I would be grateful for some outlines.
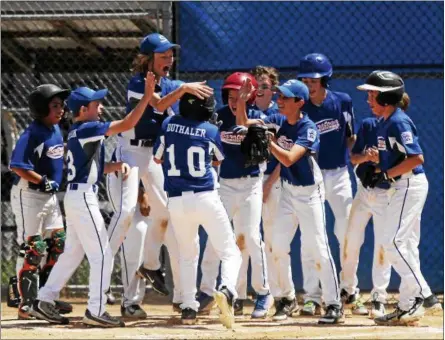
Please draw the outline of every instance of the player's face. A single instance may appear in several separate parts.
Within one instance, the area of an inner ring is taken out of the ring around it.
[[[54,125],[59,123],[62,118],[64,114],[64,110],[65,106],[64,102],[61,98],[57,97],[55,97],[50,101],[49,106],[49,113],[47,117],[45,117],[45,122],[49,125]]]
[[[272,87],[272,83],[269,77],[267,76],[262,76],[256,79],[258,83],[258,87],[256,95],[256,100],[259,101],[270,102],[272,98],[273,94]]]
[[[154,53],[153,68],[153,72],[158,76],[163,77],[168,76],[171,69],[173,65],[174,59],[174,54],[172,49],[170,49],[165,52],[161,53]]]
[[[367,101],[370,108],[375,115],[379,116],[383,115],[385,108],[385,107],[378,104],[376,98],[379,93],[378,91],[368,91],[368,97]]]
[[[291,98],[285,97],[281,94],[280,93],[277,99],[277,103],[279,110],[280,113],[286,116],[290,116],[296,113],[301,107],[301,101],[295,102],[294,98]]]
[[[228,97],[228,104],[231,110],[234,115],[236,114],[237,102],[239,90],[229,90]]]
[[[101,102],[99,101],[91,101],[86,108],[86,111],[85,116],[87,120],[92,121],[100,120],[100,117],[102,113],[103,106]]]
[[[302,82],[308,87],[309,91],[310,98],[316,97],[318,95],[324,90],[323,86],[321,84],[321,79],[307,78],[302,78]]]

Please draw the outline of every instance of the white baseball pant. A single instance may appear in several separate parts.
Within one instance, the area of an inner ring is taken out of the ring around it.
[[[64,201],[67,226],[67,231],[64,251],[54,266],[44,287],[39,290],[38,299],[43,301],[52,302],[58,299],[61,291],[80,264],[86,254],[90,265],[88,310],[94,315],[101,316],[105,311],[105,305],[107,300],[105,292],[110,285],[112,261],[112,254],[104,221],[100,211],[97,195],[97,186],[89,184],[77,184],[77,190],[73,190],[68,186]]]
[[[62,214],[60,208],[58,200],[56,195],[52,195],[34,190],[28,188],[28,181],[21,179],[17,185],[13,185],[11,189],[11,207],[15,218],[17,229],[17,242],[20,246],[29,236],[40,235],[44,238],[49,237],[52,230],[59,229],[64,227]],[[16,276],[23,267],[24,258],[19,256],[16,263]],[[44,264],[47,259],[43,258]]]
[[[412,175],[410,174],[402,176],[403,177],[391,186],[395,190],[391,198],[387,207],[385,216],[386,226],[384,230],[382,241],[387,255],[391,264],[400,276],[401,280],[399,302],[399,307],[403,310],[407,311],[413,306],[415,297],[425,298],[432,294],[421,272],[420,265],[418,247],[420,236],[420,225],[421,215],[426,199],[428,191],[428,183],[425,174]]]
[[[220,186],[219,193],[230,220],[232,220],[238,248],[240,249],[243,262],[246,264],[240,268],[240,272],[246,270],[249,257],[250,255],[252,270],[252,286],[258,295],[265,295],[269,293],[269,287],[267,275],[267,267],[263,241],[261,239],[260,226],[262,202],[262,175],[258,177],[248,177],[233,179],[228,179],[220,178]],[[220,261],[211,244],[207,243],[201,264],[202,277],[200,290],[209,295],[212,295],[215,289],[219,265]],[[247,276],[245,276],[243,281],[238,280],[236,289],[238,294],[238,299],[246,299]]]
[[[342,270],[340,275],[341,281],[340,286],[349,294],[355,294],[357,291],[358,280],[357,275],[357,270],[359,262],[360,249],[364,241],[366,227],[371,217],[373,218],[374,234],[374,249],[372,273],[373,287],[371,294],[372,299],[385,304],[387,297],[387,288],[390,282],[391,268],[388,257],[385,252],[382,242],[382,237],[386,227],[385,214],[386,208],[393,190],[386,190],[378,188],[370,189],[364,188],[360,181],[358,181],[357,192],[352,204],[348,228],[345,237],[344,247],[342,257]]]
[[[309,256],[317,261],[311,271],[316,271],[321,281],[323,297],[326,304],[340,306],[340,295],[335,264],[331,255],[326,230],[324,204],[325,200],[323,183],[307,186],[294,186],[283,180],[278,213],[273,229],[272,251],[278,275],[279,292],[274,298],[279,299],[284,297],[291,300],[295,298],[295,290],[292,277],[290,250],[290,245],[299,224],[301,231],[301,244],[310,245],[306,248],[311,252]]]
[[[121,274],[121,279],[123,287],[123,299],[122,304],[125,308],[135,304],[141,304],[145,294],[146,281],[135,274],[143,261],[143,249],[145,237],[147,230],[147,217],[142,216],[138,204],[133,217],[132,223],[120,248]],[[120,173],[117,174],[111,173],[107,175],[107,189],[109,200],[115,214],[117,213],[121,202],[120,184],[122,180]],[[136,167],[131,169],[130,176],[134,176]]]
[[[226,286],[237,298],[236,287],[237,278],[241,262],[241,254],[235,242],[235,237],[228,217],[217,191],[195,192],[183,192],[182,196],[169,198],[168,207],[176,237],[179,241],[180,275],[181,290],[183,300],[180,308],[191,308],[197,311],[200,305],[196,300],[196,291],[197,271],[199,255],[199,242],[198,229],[201,224],[208,234],[208,240],[216,253],[218,258],[221,262],[221,287]]]
[[[333,212],[335,218],[334,233],[339,243],[340,250],[339,254],[343,254],[344,240],[345,235],[348,225],[348,221],[352,204],[353,197],[350,177],[348,171],[348,166],[332,170],[322,170],[326,199]],[[316,259],[310,257],[311,250],[307,248],[312,246],[307,243],[301,245],[301,255],[303,278],[303,287],[306,293],[304,297],[304,301],[314,301],[321,304],[321,298],[322,294],[320,286],[320,279],[318,271],[314,271]],[[340,256],[340,264],[342,260]]]
[[[114,254],[116,254],[124,239],[126,230],[128,230],[136,209],[139,184],[139,180],[141,180],[148,195],[149,204],[151,208],[144,245],[144,267],[151,270],[156,270],[160,269],[161,265],[159,258],[162,244],[166,244],[170,258],[174,289],[173,294],[173,302],[177,303],[181,302],[181,294],[179,290],[179,283],[178,250],[176,240],[174,236],[174,232],[170,222],[167,207],[167,197],[163,187],[164,183],[164,177],[161,165],[157,164],[153,161],[153,147],[144,147],[132,146],[128,144],[128,140],[121,137],[118,139],[121,146],[117,147],[116,154],[117,160],[125,162],[132,167],[132,173],[128,179],[119,183],[121,195],[119,213],[114,214],[110,222],[109,229],[110,243]],[[137,172],[137,176],[132,174]]]

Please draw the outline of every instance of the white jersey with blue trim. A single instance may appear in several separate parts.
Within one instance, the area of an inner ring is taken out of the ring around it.
[[[68,182],[77,183],[97,184],[100,180],[104,170],[105,151],[104,146],[105,135],[109,128],[110,122],[91,121],[75,122],[71,127],[68,136],[67,149],[68,147],[67,158]]]
[[[379,119],[375,117],[370,117],[363,120],[358,130],[357,134],[357,138],[355,143],[352,149],[352,154],[359,154],[369,148],[373,147],[377,147],[377,133],[378,129]],[[368,161],[360,164],[356,167],[355,171],[358,177],[362,178],[365,173],[367,172],[368,168],[376,165],[372,162]],[[382,189],[389,189],[390,185],[389,182],[383,182],[376,186]]]
[[[158,111],[149,105],[146,109],[140,120],[134,128],[124,132],[120,135],[129,139],[144,139],[155,140],[158,134],[164,119],[179,112],[178,101],[169,108],[163,112]],[[145,89],[145,81],[143,73],[139,73],[131,78],[127,88],[127,95],[126,114],[128,114],[135,108],[142,97],[143,97]],[[172,80],[165,77],[160,79],[160,84],[155,86],[155,92],[161,97],[163,97],[180,87],[183,82],[178,80]]]
[[[419,140],[416,127],[409,116],[404,111],[398,108],[385,120],[381,119],[379,122],[377,136],[377,142],[379,153],[379,164],[382,171],[386,171],[401,163],[406,156],[424,154],[419,144]],[[422,165],[419,165],[411,171],[415,174],[424,173],[424,169]]]
[[[281,170],[280,175],[282,180],[286,181],[295,186],[307,186],[319,183],[323,181],[322,173],[317,163],[316,158],[320,143],[320,134],[314,122],[310,120],[307,114],[303,113],[303,117],[294,125],[289,124],[286,117],[282,115],[273,115],[263,120],[267,124],[273,125],[277,130],[277,144],[282,148],[288,151],[296,144],[301,146],[307,149],[306,154],[296,162],[289,167],[281,166]]]
[[[185,191],[192,191],[196,192],[209,191],[216,189],[217,185],[217,175],[212,166],[212,160],[223,161],[224,155],[219,133],[218,128],[207,121],[203,122],[187,119],[179,115],[167,118],[163,123],[161,130],[154,147],[154,157],[158,159],[163,159],[162,165],[165,178],[164,185],[164,190],[171,196],[179,195]]]
[[[50,128],[39,121],[35,120],[28,126],[18,140],[12,153],[10,164],[10,168],[17,168],[34,171],[42,176],[45,175],[56,182],[60,185],[62,181],[63,173],[63,157],[64,153],[63,138],[60,129],[58,125],[54,125]],[[36,190],[40,185],[29,182],[29,187]],[[14,184],[17,184],[21,177],[15,175]]]
[[[347,143],[348,138],[355,134],[354,121],[354,115],[352,101],[349,95],[345,93],[326,90],[326,98],[320,106],[314,105],[311,101],[307,101],[303,106],[302,111],[306,112],[311,120],[315,123],[320,133],[320,150],[318,156],[318,163],[321,169],[334,169],[346,166],[349,159],[349,155]]]
[[[220,167],[220,178],[230,179],[239,178],[250,175],[251,176],[259,176],[259,174],[264,172],[266,168],[266,161],[262,164],[254,166],[245,167],[245,157],[241,151],[240,145],[245,136],[237,134],[232,131],[236,124],[236,117],[228,106],[225,106],[217,111],[218,115],[218,119],[222,121],[223,123],[220,128],[220,134],[223,145],[225,156],[225,158]],[[249,119],[265,119],[266,115],[261,111],[256,110],[252,108],[247,108],[247,115]]]

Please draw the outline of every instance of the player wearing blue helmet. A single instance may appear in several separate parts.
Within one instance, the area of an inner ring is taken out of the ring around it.
[[[105,151],[104,142],[105,136],[111,136],[125,131],[134,127],[142,116],[153,94],[155,83],[154,73],[148,72],[145,79],[144,94],[139,103],[124,119],[112,122],[104,122],[100,120],[102,101],[108,93],[107,89],[95,91],[86,87],[81,87],[72,92],[68,99],[68,106],[74,117],[74,123],[71,127],[68,135],[67,154],[68,185],[64,200],[67,225],[67,237],[65,251],[60,257],[46,283],[39,292],[38,298],[33,302],[32,311],[34,316],[52,323],[66,324],[70,321],[60,315],[54,305],[54,300],[59,296],[60,292],[86,255],[90,265],[89,292],[88,305],[82,322],[88,325],[102,327],[121,327],[125,324],[119,319],[111,316],[105,311],[106,293],[110,283],[113,257],[104,220],[99,209],[98,196],[98,183],[104,173],[115,172],[122,172],[124,181],[130,170],[129,166],[123,162],[105,163]]]
[[[64,148],[62,135],[58,124],[64,114],[65,105],[64,101],[70,92],[52,84],[45,84],[37,87],[28,97],[31,116],[35,119],[25,130],[18,140],[12,153],[10,168],[15,174],[14,183],[11,192],[11,205],[15,216],[17,227],[17,241],[21,246],[21,252],[16,265],[18,286],[21,300],[18,311],[18,319],[30,319],[29,311],[37,295],[39,280],[39,267],[48,247],[47,262],[40,271],[41,281],[45,281],[57,259],[64,249],[65,235],[62,216],[56,194],[62,181]]]
[[[350,178],[347,167],[349,150],[355,142],[354,115],[352,101],[349,95],[345,93],[329,90],[329,82],[334,72],[330,61],[325,55],[318,53],[312,53],[303,57],[300,61],[298,77],[309,87],[309,98],[302,110],[307,113],[310,119],[315,122],[320,133],[320,148],[317,161],[322,171],[327,200],[335,217],[334,233],[340,245],[340,254],[343,254],[344,242],[344,236],[347,228],[352,202],[352,191]],[[313,315],[320,311],[321,301],[321,293],[315,265],[315,259],[310,257],[309,243],[301,247],[302,268],[304,281],[303,286],[306,293],[305,298],[305,305],[300,314]],[[367,314],[366,310],[358,298],[358,293],[346,296],[343,291],[343,299],[346,306],[351,306],[353,314]]]

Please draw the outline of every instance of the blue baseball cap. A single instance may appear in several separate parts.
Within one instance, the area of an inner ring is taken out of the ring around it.
[[[143,54],[162,53],[172,48],[180,48],[180,45],[171,43],[167,38],[160,34],[156,33],[152,33],[144,37],[140,44],[140,52]]]
[[[78,114],[82,106],[87,106],[90,102],[99,100],[103,100],[108,93],[108,89],[103,89],[95,91],[87,87],[80,87],[73,91],[72,91],[67,100],[67,105],[70,110],[73,114]]]
[[[297,97],[307,101],[309,100],[309,92],[308,88],[304,83],[300,81],[295,79],[292,79],[287,81],[282,85],[275,88],[285,97],[291,98],[295,98]]]

